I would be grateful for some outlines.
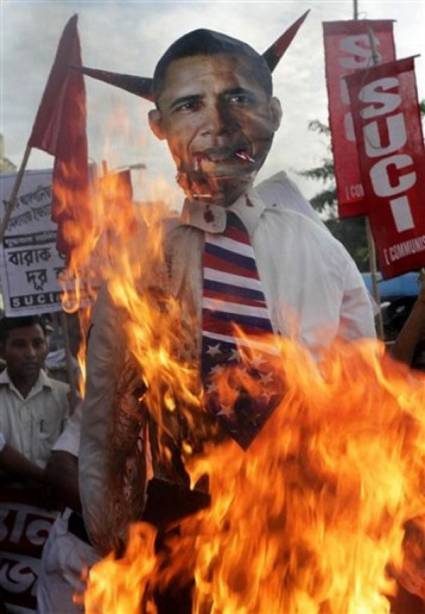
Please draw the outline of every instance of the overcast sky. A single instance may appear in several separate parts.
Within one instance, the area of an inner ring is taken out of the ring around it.
[[[284,112],[283,123],[261,177],[284,168],[297,182],[308,197],[312,196],[321,186],[297,177],[296,171],[319,164],[326,151],[324,138],[308,131],[307,124],[312,118],[327,122],[327,98],[325,86],[322,22],[353,18],[353,0],[221,1],[203,2],[123,0],[119,1],[91,0],[1,0],[1,72],[0,127],[6,141],[6,156],[16,164],[20,163],[38,106],[55,54],[60,35],[67,20],[75,13],[79,13],[79,29],[84,65],[125,73],[151,76],[157,60],[169,45],[182,34],[199,27],[219,30],[246,41],[262,53],[296,18],[309,8],[311,12],[283,60],[274,73],[275,92],[282,102]],[[88,135],[90,155],[96,162],[106,158],[111,167],[143,162],[149,167],[149,176],[165,177],[173,185],[174,169],[165,146],[150,134],[146,120],[150,103],[108,85],[87,79]],[[425,0],[400,0],[396,1],[358,0],[359,17],[370,19],[394,19],[395,40],[398,58],[422,53],[416,64],[419,98],[425,99]],[[52,157],[33,149],[28,168],[46,168],[52,166]],[[136,180],[146,182],[147,176],[138,171]]]

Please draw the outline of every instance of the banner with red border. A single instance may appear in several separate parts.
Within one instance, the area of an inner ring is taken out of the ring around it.
[[[367,211],[376,245],[381,271],[384,278],[392,277],[423,267],[425,263],[425,153],[414,67],[414,57],[375,66],[351,75],[347,79],[358,149],[359,165],[367,203]]]
[[[345,81],[343,77],[373,65],[373,52],[376,52],[376,59],[381,63],[395,60],[395,49],[393,35],[393,22],[389,20],[354,20],[323,23],[325,53],[325,64],[329,111],[329,121],[333,151],[339,215],[342,219],[366,214],[366,204],[364,198],[364,188],[361,181],[349,97]]]

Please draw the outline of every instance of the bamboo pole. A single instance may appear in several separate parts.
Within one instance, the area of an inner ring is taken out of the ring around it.
[[[13,188],[8,201],[7,202],[5,212],[2,220],[0,226],[0,245],[3,241],[5,232],[12,213],[17,201],[17,197],[22,181],[24,174],[31,150],[31,146],[27,145],[20,167],[17,174]]]
[[[68,324],[68,320],[65,311],[61,310],[61,321],[65,344],[65,353],[68,378],[70,386],[71,406],[71,410],[74,411],[76,407],[79,400],[79,397],[76,385],[75,370],[73,361],[73,357],[70,344],[70,340]]]
[[[382,340],[384,340],[384,330],[382,312],[380,308],[380,293],[378,283],[378,275],[375,243],[373,237],[368,216],[366,216],[366,233],[368,248],[369,260],[369,264],[371,276],[372,288],[372,295],[379,309],[379,310],[376,316],[376,322],[378,337]]]
[[[384,331],[382,313],[380,306],[380,295],[378,283],[378,274],[376,253],[376,249],[374,241],[368,216],[366,216],[366,229],[369,257],[369,261],[372,283],[373,296],[379,308],[379,311],[376,316],[377,330],[379,338],[384,341]],[[377,65],[379,62],[379,57],[377,51],[372,29],[368,27],[368,35],[371,48],[373,65]]]
[[[378,283],[378,274],[376,252],[375,242],[374,241],[368,216],[366,214],[366,236],[368,248],[368,253],[369,267],[371,275],[372,291],[372,295],[378,309],[378,312],[375,319],[378,337],[382,340],[384,340],[384,330],[382,314],[380,307],[380,295]],[[373,32],[369,28],[368,33],[371,48],[373,65],[376,65],[379,60],[373,35]],[[353,0],[353,16],[354,20],[358,19],[358,0]]]

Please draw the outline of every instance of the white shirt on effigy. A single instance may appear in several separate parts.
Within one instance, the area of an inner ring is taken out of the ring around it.
[[[62,382],[49,378],[45,372],[41,370],[38,379],[26,398],[24,398],[11,381],[6,368],[0,375],[0,430],[6,443],[21,453],[28,459],[41,467],[45,466],[52,447],[63,429],[69,410],[67,395],[70,386]]]
[[[259,196],[255,189],[251,189],[228,208],[239,216],[249,233],[263,290],[269,310],[274,331],[285,336],[292,335],[313,351],[328,346],[337,336],[349,340],[365,337],[375,337],[373,308],[363,280],[354,262],[342,244],[334,238],[320,221],[310,219],[276,199],[266,204]],[[209,215],[205,216],[205,205],[186,200],[180,221],[170,225],[167,241],[170,247],[171,277],[172,292],[178,296],[188,288],[200,316],[202,284],[202,258],[204,233],[222,233],[226,225],[226,209],[219,206],[209,206]]]

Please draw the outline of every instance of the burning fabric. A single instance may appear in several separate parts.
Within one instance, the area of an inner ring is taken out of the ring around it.
[[[287,207],[286,199],[266,200],[253,187],[254,178],[265,161],[281,119],[280,102],[273,96],[271,73],[305,17],[301,18],[262,55],[241,41],[210,30],[195,30],[173,43],[157,65],[153,80],[90,70],[86,72],[156,102],[148,118],[155,136],[167,140],[186,199],[180,218],[161,215],[157,207],[145,208],[141,235],[128,220],[122,233],[114,224],[115,213],[108,217],[108,243],[101,276],[107,283],[94,310],[88,348],[88,365],[79,466],[83,515],[90,536],[98,551],[118,553],[91,569],[85,603],[87,612],[171,612],[183,599],[186,612],[328,612],[387,611],[394,581],[389,577],[400,569],[403,523],[424,508],[419,488],[423,464],[421,423],[418,409],[421,385],[408,386],[400,368],[385,361],[382,347],[366,342],[351,346],[334,344],[318,366],[304,347],[318,354],[336,338],[350,340],[374,336],[372,310],[361,277],[341,245],[317,224]]]
[[[410,376],[406,369],[386,357],[382,346],[373,342],[334,345],[317,368],[307,353],[296,342],[280,342],[280,372],[286,383],[285,398],[246,453],[231,441],[207,447],[203,455],[188,464],[192,484],[205,474],[209,477],[211,506],[182,521],[179,531],[169,531],[160,550],[155,546],[156,532],[150,525],[141,523],[131,528],[128,548],[122,558],[109,557],[91,569],[85,601],[87,612],[156,612],[154,596],[169,587],[187,586],[193,581],[193,612],[284,612],[290,614],[298,612],[390,612],[390,599],[403,566],[402,546],[405,522],[423,512],[425,503],[422,487],[425,467],[425,423],[422,410],[425,400],[424,378]]]

